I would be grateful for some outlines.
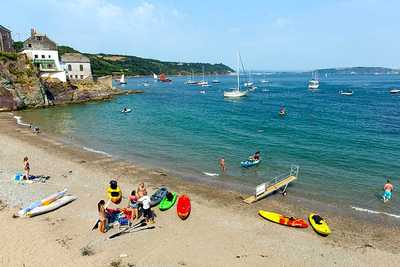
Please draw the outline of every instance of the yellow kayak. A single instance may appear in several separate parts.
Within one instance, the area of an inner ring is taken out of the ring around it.
[[[299,218],[288,217],[274,212],[270,212],[262,210],[259,210],[259,215],[268,220],[279,224],[298,228],[307,228],[308,226],[307,222],[303,219]]]
[[[309,218],[309,221],[314,230],[321,235],[326,236],[328,236],[331,232],[331,231],[328,225],[324,219],[317,214],[315,213],[311,213],[308,218]]]

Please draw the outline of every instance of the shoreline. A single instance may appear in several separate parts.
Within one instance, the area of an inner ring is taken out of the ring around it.
[[[144,168],[133,163],[115,159],[60,142],[44,132],[35,137],[28,129],[16,125],[15,120],[10,113],[0,113],[0,136],[11,143],[15,141],[42,155],[47,154],[50,159],[60,160],[69,166],[62,169],[74,168],[73,175],[76,168],[87,174],[100,174],[101,177],[89,177],[67,182],[58,176],[52,175],[48,185],[70,184],[73,189],[78,191],[81,198],[70,205],[76,208],[82,205],[89,209],[90,213],[95,217],[95,204],[99,197],[105,198],[104,190],[110,177],[117,177],[123,188],[123,193],[126,197],[129,190],[125,188],[136,186],[138,181],[143,180],[152,188],[163,184],[179,192],[188,192],[199,211],[204,217],[198,217],[195,211],[188,223],[195,225],[193,230],[200,227],[196,220],[215,221],[226,228],[219,230],[218,234],[226,233],[232,230],[233,237],[226,237],[226,242],[219,240],[210,242],[218,247],[222,241],[222,246],[234,246],[235,242],[247,241],[248,236],[236,237],[239,233],[244,232],[252,238],[261,235],[276,241],[283,237],[281,246],[290,244],[294,238],[300,238],[299,243],[306,244],[311,250],[321,246],[326,250],[323,254],[337,255],[337,253],[349,253],[351,257],[355,257],[355,262],[347,257],[340,259],[327,256],[318,258],[317,254],[308,262],[293,256],[283,261],[279,255],[268,255],[267,259],[278,264],[288,264],[317,266],[319,262],[332,265],[336,263],[343,266],[350,263],[357,265],[364,263],[373,263],[367,259],[382,253],[386,257],[398,257],[400,241],[399,237],[400,229],[395,226],[386,226],[382,228],[381,222],[373,223],[360,223],[352,218],[324,214],[333,230],[333,234],[326,238],[320,238],[310,229],[302,231],[272,224],[259,218],[257,214],[258,209],[272,210],[301,217],[306,217],[310,211],[302,205],[301,200],[291,197],[289,192],[288,197],[284,198],[277,196],[268,197],[252,205],[242,203],[240,191],[227,190],[201,182],[182,179],[170,175],[162,170]],[[230,259],[224,258],[229,251],[237,251],[235,247],[222,253],[223,261],[215,264],[221,266],[232,264],[245,265],[251,263],[258,266],[266,263],[264,257],[258,256],[254,260],[249,256]],[[160,225],[167,222],[162,228],[171,227],[168,222],[182,226],[182,222],[177,223],[171,211],[168,215],[159,214],[156,225],[160,219]],[[35,224],[43,224],[43,217],[52,218],[70,210],[69,205],[59,211],[42,216],[31,221]],[[79,219],[83,225],[73,227],[70,231],[75,230],[79,233],[88,228],[88,220],[87,215],[80,214]],[[241,243],[246,247],[247,255],[259,254],[260,249],[272,249],[268,246],[262,247]],[[106,242],[99,232],[91,233],[89,239],[97,240],[100,244],[94,246],[101,251]],[[0,217],[13,224],[8,215],[16,209],[9,205],[7,209],[0,211]],[[37,174],[35,170],[37,166],[44,165],[33,158],[33,173]],[[209,228],[205,227],[203,234],[209,238]],[[59,167],[56,162],[53,170],[61,174]],[[1,167],[0,178],[4,179],[3,175],[5,167]],[[200,262],[194,262],[187,265],[201,266]],[[212,259],[219,257],[208,250]],[[18,157],[6,160],[18,161],[22,156]],[[164,231],[158,230],[159,235],[167,235]],[[215,218],[215,212],[221,214],[221,218]],[[17,225],[22,225],[24,220],[18,220]],[[332,206],[333,213],[337,212],[337,207]],[[85,196],[85,188],[91,191]],[[26,185],[24,189],[29,190],[31,185]],[[130,238],[121,239],[127,243]],[[45,171],[47,166],[39,166]],[[189,238],[181,242],[191,242]],[[47,184],[39,186],[45,189]],[[284,248],[280,248],[276,250],[282,252]],[[156,259],[156,255],[152,255],[151,259]],[[377,265],[384,263],[378,260]],[[74,253],[80,249],[75,247]],[[78,256],[84,260],[89,258]],[[249,230],[255,227],[254,232]],[[8,229],[13,232],[17,229]],[[193,253],[191,249],[187,253]],[[20,162],[14,163],[19,166]],[[84,202],[90,200],[88,204]]]

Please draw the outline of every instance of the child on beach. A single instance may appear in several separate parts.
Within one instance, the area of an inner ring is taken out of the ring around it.
[[[28,158],[29,157],[25,156],[23,161],[24,167],[24,169],[25,173],[23,178],[27,180],[29,180],[30,174],[30,165],[28,159]]]
[[[132,213],[131,221],[133,222],[134,219],[138,217],[138,199],[136,195],[136,191],[134,189],[131,193],[130,197],[129,195],[129,200],[128,211],[129,209]]]
[[[142,204],[143,214],[146,220],[146,222],[149,222],[154,223],[154,217],[151,210],[151,200],[149,196],[148,197],[147,192],[144,192],[144,194],[138,201]]]
[[[100,200],[98,203],[99,222],[99,226],[98,227],[101,233],[105,233],[107,228],[107,218],[106,213],[105,202],[104,200]]]

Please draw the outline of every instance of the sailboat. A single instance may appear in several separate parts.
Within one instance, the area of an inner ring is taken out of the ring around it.
[[[198,82],[194,80],[194,73],[192,69],[192,72],[191,77],[187,82],[186,80],[185,84],[193,85],[196,85]]]
[[[158,78],[157,74],[153,73],[153,79],[158,80]]]
[[[231,98],[235,98],[242,97],[247,95],[248,91],[240,91],[240,55],[238,51],[237,56],[237,87],[233,89],[230,91],[225,91],[224,93],[224,97]]]
[[[312,76],[313,76],[311,80],[309,81],[308,86],[309,89],[314,90],[318,89],[319,87],[318,73],[316,72],[314,73],[313,71]]]
[[[270,81],[266,80],[265,74],[264,72],[263,78],[260,82],[264,84],[269,82]]]
[[[203,76],[203,77],[202,81],[201,81],[196,84],[203,87],[207,87],[210,86],[206,80],[205,82],[205,75],[204,66],[202,66]]]
[[[212,83],[217,84],[221,83],[220,82],[218,78],[217,77],[217,72],[216,75],[215,79],[212,80]]]
[[[124,74],[122,74],[120,79],[119,82],[121,84],[125,84],[128,82],[126,82]]]
[[[254,83],[254,82],[251,81],[251,73],[249,70],[248,74],[248,78],[247,82],[244,83],[244,86],[248,88],[249,88],[253,87]]]

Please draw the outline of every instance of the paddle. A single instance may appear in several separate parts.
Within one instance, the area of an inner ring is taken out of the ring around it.
[[[147,224],[144,219],[142,221],[137,224],[136,224],[133,226],[127,228],[117,233],[110,236],[109,235],[109,239],[112,239],[121,235],[125,233],[129,232],[129,230],[137,228],[144,226],[148,225]]]

